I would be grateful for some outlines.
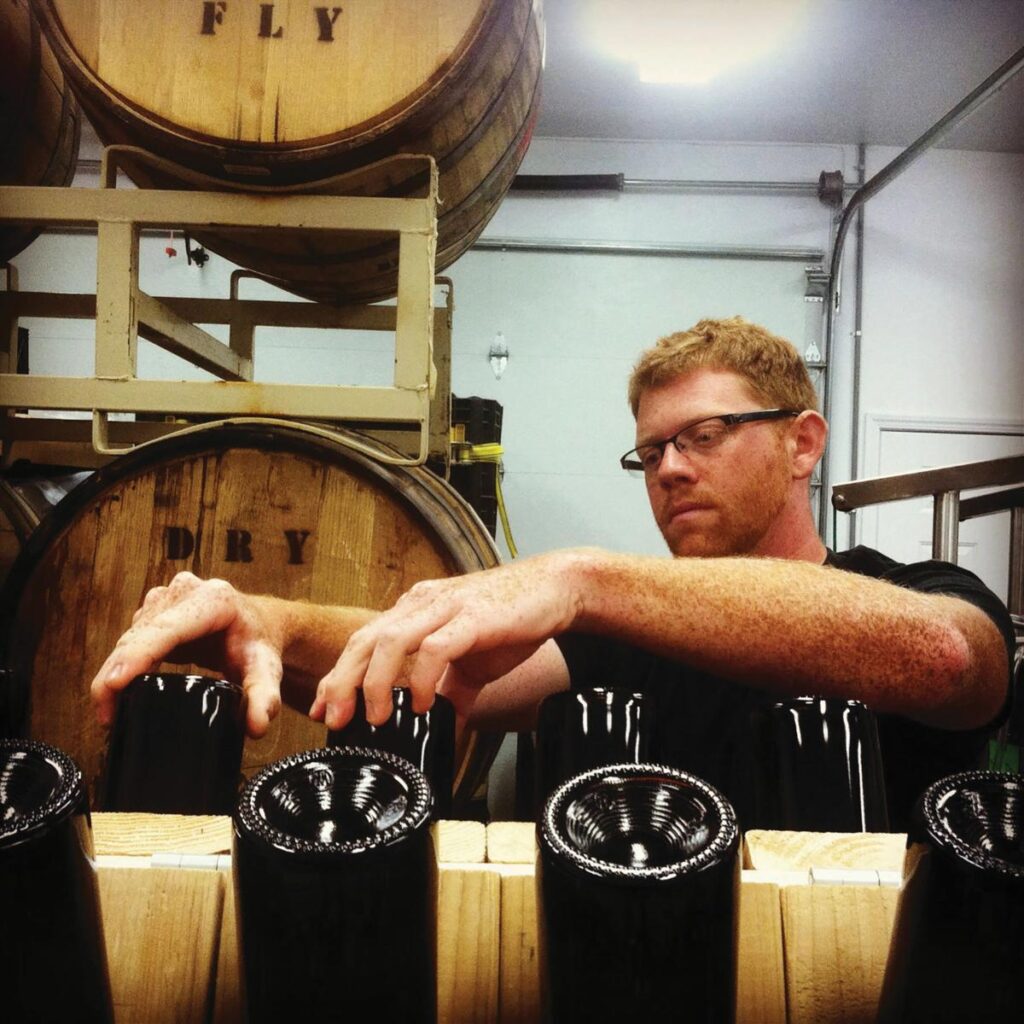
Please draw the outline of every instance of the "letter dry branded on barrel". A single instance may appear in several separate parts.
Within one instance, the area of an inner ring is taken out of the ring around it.
[[[83,768],[92,793],[97,791],[106,739],[90,707],[88,684],[150,588],[167,582],[180,570],[227,579],[245,591],[313,601],[374,608],[390,607],[415,582],[491,567],[499,560],[493,541],[470,508],[443,480],[421,468],[390,469],[345,447],[343,431],[335,442],[300,428],[232,424],[213,427],[154,443],[105,467],[78,488],[48,516],[19,555],[0,597],[5,662],[28,686],[30,734],[69,751]],[[290,753],[324,745],[326,728],[287,706],[262,741],[247,741],[242,767],[247,774]],[[469,798],[487,771],[499,740],[471,734],[471,746],[456,757],[455,802]]]
[[[399,153],[433,156],[439,171],[438,270],[452,263],[478,236],[510,185],[526,148],[537,112],[543,44],[539,0],[351,0],[337,7],[300,2],[183,2],[179,0],[36,0],[40,17],[85,109],[104,142],[134,144],[213,180],[203,182],[183,170],[157,170],[136,159],[124,165],[134,180],[149,187],[299,190],[308,192],[401,197],[421,194],[429,182],[424,160],[388,160]],[[330,301],[370,301],[396,293],[398,240],[378,235],[326,235],[308,231],[292,237],[219,233],[201,240],[228,258],[277,279],[301,294]]]

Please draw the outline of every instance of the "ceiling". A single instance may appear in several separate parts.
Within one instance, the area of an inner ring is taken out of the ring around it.
[[[590,18],[597,7],[624,4],[633,18],[668,28],[664,12],[689,8],[695,26],[706,7],[701,0],[544,0],[547,41],[543,107],[536,131],[539,136],[798,143],[862,143],[904,147],[912,142],[1024,44],[1024,0],[803,0],[802,16],[774,50],[703,85],[644,84],[638,80],[635,65],[597,51]],[[964,149],[1024,152],[1024,75],[1024,71],[944,138],[942,145]],[[741,20],[746,9],[772,0],[714,0]]]

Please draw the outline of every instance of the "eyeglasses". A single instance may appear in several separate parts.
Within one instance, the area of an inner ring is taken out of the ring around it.
[[[620,460],[620,465],[632,475],[650,475],[656,472],[661,463],[666,446],[671,443],[679,453],[706,454],[722,444],[734,426],[748,422],[774,420],[798,416],[800,412],[789,410],[773,409],[737,414],[727,414],[707,418],[687,425],[671,436],[661,440],[646,443],[624,454]]]

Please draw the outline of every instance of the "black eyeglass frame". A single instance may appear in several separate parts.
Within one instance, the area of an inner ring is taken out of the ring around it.
[[[725,414],[703,417],[684,426],[668,437],[660,440],[648,442],[625,453],[619,460],[621,468],[628,471],[644,473],[645,469],[639,458],[630,458],[639,452],[639,448],[657,447],[660,451],[659,466],[667,445],[674,444],[680,435],[705,422],[717,419],[729,427],[748,422],[776,420],[801,415],[800,411],[784,409],[771,409],[735,414]]]

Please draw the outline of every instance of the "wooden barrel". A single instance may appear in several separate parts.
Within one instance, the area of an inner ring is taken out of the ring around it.
[[[506,193],[524,154],[537,113],[543,45],[539,0],[352,0],[342,7],[253,2],[180,4],[179,0],[35,0],[40,19],[89,117],[105,143],[131,143],[213,180],[204,186],[244,191],[255,186],[314,192],[401,197],[420,193],[428,181],[424,160],[387,160],[401,154],[427,154],[436,160],[439,173],[438,270],[450,264],[476,239]],[[227,258],[278,280],[298,293],[332,302],[370,301],[396,293],[398,238],[380,235],[284,236],[220,231],[201,240]],[[124,167],[139,184],[158,187],[193,187],[200,183],[185,174],[132,161]],[[331,186],[322,180],[339,175],[347,179]]]
[[[38,525],[71,490],[90,475],[88,471],[70,470],[64,467],[43,466],[18,463],[0,477],[0,584],[2,584],[18,555]]]
[[[162,439],[117,459],[92,475],[55,508],[26,542],[0,594],[0,622],[4,623],[3,663],[26,688],[14,707],[26,709],[30,735],[68,751],[81,765],[95,795],[105,756],[105,732],[95,721],[87,692],[91,679],[150,588],[167,582],[180,569],[227,579],[243,590],[323,603],[386,609],[415,582],[486,568],[499,563],[493,541],[468,504],[441,479],[422,468],[388,468],[346,446],[346,432],[332,439],[303,428],[249,422],[222,424]],[[246,774],[291,753],[325,744],[326,728],[286,706],[264,739],[247,742],[243,763]],[[488,770],[501,737],[471,736],[458,761],[454,805],[464,808]]]
[[[0,185],[68,186],[73,178],[77,160],[80,130],[80,112],[52,50],[44,38],[26,0],[4,0],[0,5],[0,171]],[[39,228],[20,226],[0,227],[0,264],[13,258],[37,236]]]

